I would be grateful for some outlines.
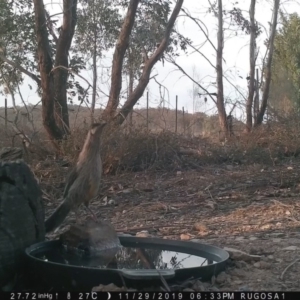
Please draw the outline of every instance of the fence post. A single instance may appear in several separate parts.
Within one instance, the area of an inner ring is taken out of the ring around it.
[[[147,90],[146,102],[147,100],[146,109],[146,116],[147,128],[147,132],[149,128],[149,93]]]
[[[185,112],[184,107],[182,107],[183,119],[183,125],[184,135],[185,133]]]
[[[176,102],[175,117],[175,133],[177,133],[177,119],[178,105],[178,97],[176,94]]]
[[[259,111],[259,79],[258,68],[256,68],[256,88],[254,102],[254,114],[255,122],[256,122]]]

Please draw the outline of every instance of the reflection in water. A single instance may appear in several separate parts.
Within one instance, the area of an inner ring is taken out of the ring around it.
[[[192,255],[185,253],[156,249],[132,248],[124,247],[110,250],[96,256],[90,257],[86,255],[77,255],[66,252],[64,248],[62,247],[57,249],[35,255],[37,258],[62,264],[93,267],[101,268],[126,269],[179,269],[184,268],[197,267],[213,263],[212,261],[208,261],[203,257]]]

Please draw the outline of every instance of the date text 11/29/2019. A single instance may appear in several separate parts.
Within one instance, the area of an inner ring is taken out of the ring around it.
[[[174,292],[176,293],[168,292],[149,292],[151,293],[143,292],[141,293],[138,292],[134,293],[119,293],[119,300],[286,300],[295,299],[299,300],[300,293],[291,297],[287,298],[286,293],[282,292],[278,293],[270,292]],[[108,299],[113,300],[113,296],[112,298]]]
[[[19,300],[36,300],[40,299],[59,300],[99,300],[97,299],[106,300],[295,300],[300,300],[300,293],[284,292],[120,292],[60,292],[44,293],[24,292],[20,293],[16,292],[14,293],[0,293],[0,299]]]

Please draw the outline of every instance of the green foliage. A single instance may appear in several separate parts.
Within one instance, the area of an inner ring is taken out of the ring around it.
[[[150,56],[156,49],[164,36],[171,10],[170,6],[172,2],[168,0],[154,0],[150,1],[146,0],[142,0],[138,8],[134,26],[130,38],[129,48],[126,54],[124,66],[124,73],[128,75],[131,71],[135,79],[139,78],[141,74],[141,65],[144,63],[145,55]],[[179,50],[186,50],[188,40],[176,34],[174,29],[170,35],[169,44],[165,52],[173,56],[178,56]]]
[[[162,38],[165,31],[169,13],[170,12],[169,1],[146,1],[141,1],[141,2],[138,8],[134,26],[130,38],[129,48],[126,54],[124,66],[124,70],[125,74],[132,72],[135,79],[138,79],[141,74],[141,66],[147,56],[155,51]]]
[[[75,40],[76,48],[75,46],[74,52],[79,52],[87,59],[92,59],[95,50],[98,57],[102,56],[104,51],[109,49],[114,46],[116,38],[117,38],[121,24],[120,16],[118,10],[114,1],[100,0],[92,0],[94,1],[83,2],[81,9],[78,9],[78,19]]]
[[[24,1],[0,0],[0,54],[4,56],[18,65],[21,65],[29,71],[38,76],[36,54],[36,42],[34,24],[34,18],[31,1]],[[3,62],[0,57],[0,86],[7,87],[8,83],[13,92],[17,85],[23,82],[23,76],[19,70]]]
[[[296,14],[286,15],[281,14],[282,25],[277,34],[275,41],[275,51],[273,59],[272,72],[271,99],[271,104],[280,107],[279,102],[289,98],[299,109],[300,105],[300,17]]]

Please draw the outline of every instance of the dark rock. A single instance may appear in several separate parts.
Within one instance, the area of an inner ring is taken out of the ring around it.
[[[8,283],[20,269],[23,265],[24,259],[23,255],[25,248],[36,242],[42,241],[45,237],[44,216],[44,209],[42,201],[42,193],[29,167],[22,161],[16,161],[14,162],[1,162],[0,165],[0,288]]]

